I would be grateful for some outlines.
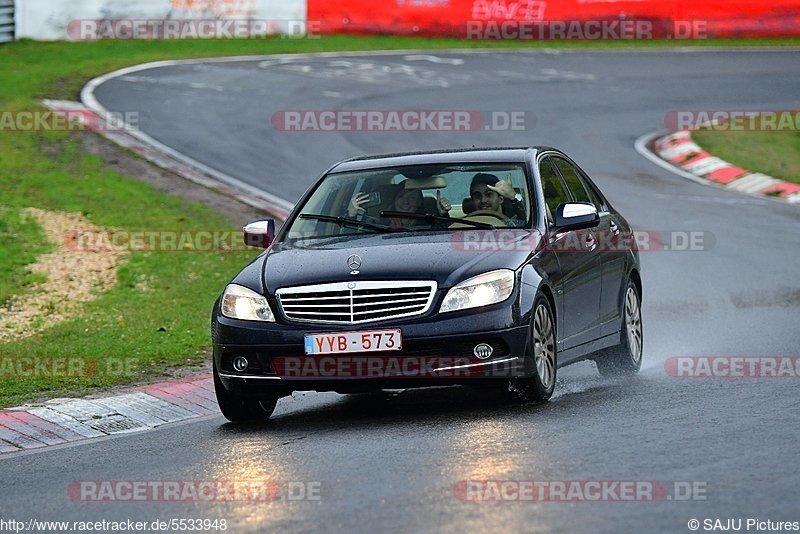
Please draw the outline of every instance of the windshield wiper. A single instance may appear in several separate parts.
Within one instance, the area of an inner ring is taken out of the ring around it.
[[[376,224],[351,218],[338,216],[333,216],[318,214],[301,214],[298,218],[319,220],[325,222],[332,222],[337,224],[340,226],[350,226],[363,227],[377,230],[380,232],[393,232],[397,230],[388,226]]]
[[[461,223],[484,229],[495,229],[494,225],[487,223],[435,215],[428,213],[423,214],[417,213],[412,213],[397,211],[380,211],[380,217],[399,217],[425,220],[429,222],[441,221],[453,223]]]

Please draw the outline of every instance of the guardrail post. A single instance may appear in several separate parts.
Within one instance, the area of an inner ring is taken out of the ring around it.
[[[15,40],[15,0],[0,0],[0,43],[10,42]]]

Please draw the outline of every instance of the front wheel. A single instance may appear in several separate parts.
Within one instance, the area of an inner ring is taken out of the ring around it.
[[[216,396],[219,407],[224,417],[230,421],[236,423],[247,422],[262,422],[268,420],[274,411],[278,400],[278,397],[270,397],[266,399],[252,399],[241,397],[225,389],[220,379],[215,364],[213,370],[213,377]]]
[[[533,320],[530,331],[529,348],[527,356],[533,360],[534,367],[532,376],[524,378],[514,378],[509,381],[508,386],[509,391],[515,399],[540,403],[550,399],[555,388],[557,369],[557,354],[555,338],[555,324],[551,307],[547,298],[540,294],[535,300]]]
[[[641,314],[641,301],[639,293],[634,283],[630,279],[627,284],[622,310],[623,320],[622,324],[621,341],[619,345],[600,351],[594,360],[601,375],[606,376],[632,375],[638,372],[642,364],[643,332]]]

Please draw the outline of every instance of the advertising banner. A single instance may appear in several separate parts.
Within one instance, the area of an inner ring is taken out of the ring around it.
[[[722,37],[771,37],[800,35],[800,0],[505,0],[375,0],[368,2],[357,0],[308,0],[308,21],[319,21],[322,33],[357,33],[446,36],[481,39],[636,39],[656,38],[695,39]]]

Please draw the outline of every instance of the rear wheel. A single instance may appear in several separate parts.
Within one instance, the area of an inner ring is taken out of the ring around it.
[[[594,360],[601,375],[606,376],[632,375],[638,372],[641,366],[643,343],[643,331],[641,315],[641,301],[639,293],[634,283],[630,279],[627,285],[622,307],[623,323],[622,321],[621,343],[614,347],[600,351]]]
[[[508,386],[509,393],[516,399],[523,401],[544,402],[550,399],[555,387],[557,372],[557,353],[555,339],[555,324],[551,307],[547,298],[540,294],[535,301],[533,319],[530,331],[528,364],[533,363],[533,375],[525,378],[514,378],[509,381]]]
[[[215,390],[217,401],[221,411],[225,418],[232,422],[262,422],[268,420],[274,411],[278,400],[277,396],[264,399],[255,399],[245,398],[238,395],[225,389],[220,379],[215,364],[213,370],[213,377]]]

